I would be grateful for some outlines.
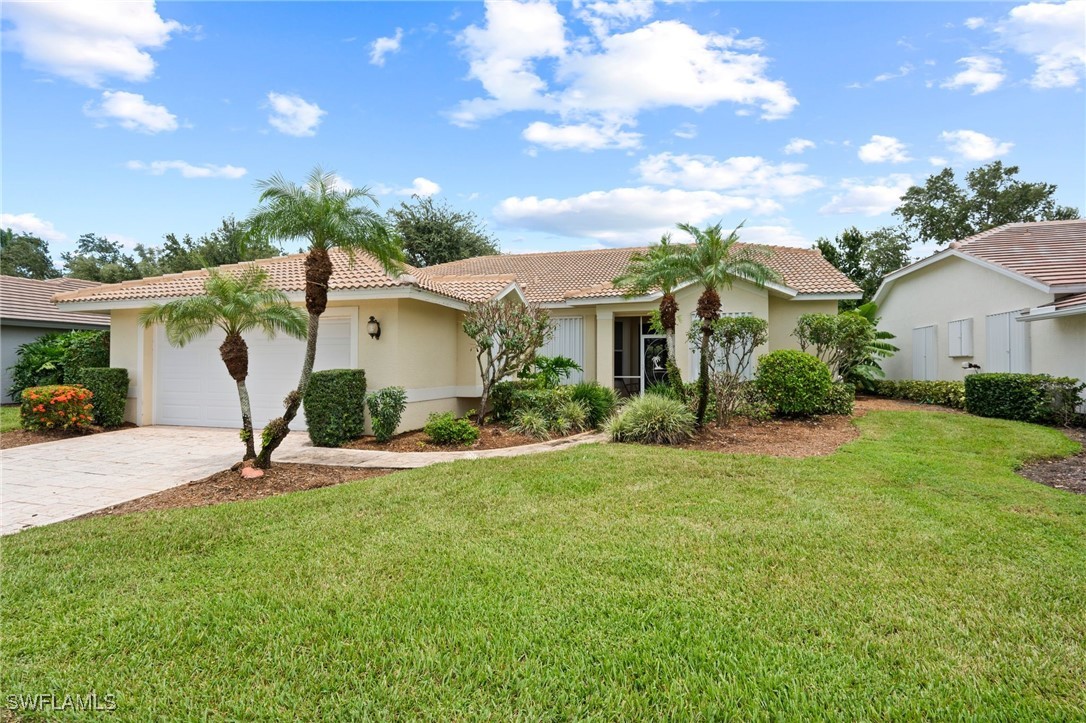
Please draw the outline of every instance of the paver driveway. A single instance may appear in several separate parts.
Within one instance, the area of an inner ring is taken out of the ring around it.
[[[221,429],[159,426],[129,429],[21,447],[0,451],[0,534],[8,534],[29,527],[52,523],[199,479],[228,467],[240,459],[244,450],[234,429]],[[291,433],[280,448],[280,454],[296,450],[309,441],[305,434]]]

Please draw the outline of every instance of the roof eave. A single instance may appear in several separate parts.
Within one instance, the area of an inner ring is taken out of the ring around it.
[[[1023,322],[1031,322],[1063,317],[1086,314],[1086,304],[1080,304],[1074,306],[1058,309],[1050,305],[1029,309],[1026,313],[1016,317],[1016,321]]]

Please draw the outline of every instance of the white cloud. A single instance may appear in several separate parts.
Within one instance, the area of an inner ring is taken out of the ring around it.
[[[246,175],[248,169],[231,165],[219,166],[211,164],[194,165],[181,160],[165,161],[154,161],[147,163],[141,161],[134,160],[126,162],[126,169],[146,172],[152,175],[160,176],[170,171],[176,171],[184,178],[215,178],[238,179]]]
[[[267,97],[272,110],[269,120],[270,125],[284,134],[301,137],[314,136],[317,128],[326,112],[315,103],[311,103],[296,95],[290,95],[270,92]]]
[[[740,241],[747,243],[808,248],[812,245],[810,240],[789,226],[777,225],[745,225],[739,232]]]
[[[965,20],[963,24],[968,28],[974,30],[984,26],[986,22],[984,18],[978,17],[970,17]]]
[[[682,187],[693,190],[724,190],[751,197],[797,196],[823,186],[819,179],[804,173],[806,165],[795,163],[773,164],[758,156],[734,157],[719,161],[710,156],[662,153],[645,157],[638,166],[639,177],[645,182],[658,185]]]
[[[468,76],[480,82],[487,94],[462,102],[448,115],[455,124],[469,127],[489,118],[513,111],[532,111],[560,115],[563,127],[621,128],[634,125],[640,112],[674,105],[701,110],[723,102],[736,103],[744,113],[757,107],[765,120],[788,116],[797,104],[784,82],[767,77],[769,60],[753,51],[762,44],[757,38],[740,39],[734,35],[702,34],[678,20],[654,22],[627,32],[613,32],[614,28],[649,18],[652,6],[643,2],[581,3],[572,9],[593,30],[589,36],[576,36],[566,28],[566,20],[555,5],[541,0],[514,2],[493,0],[486,5],[486,24],[469,26],[458,36],[469,64]],[[603,147],[627,147],[613,142]]]
[[[332,174],[332,180],[330,187],[332,190],[342,192],[352,190],[354,186],[351,181],[337,174]]]
[[[370,63],[379,66],[384,66],[385,62],[385,56],[399,52],[403,35],[403,29],[398,27],[392,37],[378,37],[371,45]]]
[[[673,229],[677,220],[698,224],[718,221],[724,216],[738,213],[760,215],[780,212],[780,206],[772,201],[727,195],[712,191],[663,190],[647,187],[636,187],[591,192],[567,198],[510,197],[502,201],[494,210],[495,217],[502,223],[514,227],[574,237],[593,238],[607,245],[629,245],[642,244],[657,240],[663,232]]]
[[[398,189],[394,187],[383,184],[375,184],[372,188],[373,192],[379,195],[392,195],[428,197],[438,194],[441,190],[441,186],[435,182],[423,177],[417,177],[413,181],[411,186]],[[344,179],[336,178],[346,184],[347,190],[351,187],[350,183]]]
[[[1065,3],[1030,3],[1013,8],[1005,19],[994,28],[1007,45],[1017,52],[1030,56],[1037,65],[1031,83],[1034,87],[1042,89],[1076,86],[1086,74],[1086,0],[1071,0]]]
[[[90,117],[106,120],[115,120],[124,128],[150,134],[176,130],[178,126],[177,118],[165,106],[153,104],[146,101],[143,95],[122,91],[103,91],[101,101],[96,105],[90,102],[84,106],[84,113]]]
[[[889,72],[878,75],[872,80],[877,83],[884,82],[889,80],[904,77],[910,74],[915,68],[910,64],[901,65],[896,72]]]
[[[163,48],[172,35],[185,29],[179,22],[160,18],[152,1],[105,1],[91,2],[75,0],[68,2],[4,2],[4,18],[11,26],[3,31],[4,48],[20,52],[29,66],[93,87],[98,87],[106,78],[115,77],[130,81],[145,81],[153,75],[155,63],[148,51]]]
[[[598,126],[587,123],[578,124],[556,125],[540,121],[536,121],[530,124],[522,133],[524,139],[534,144],[553,150],[574,149],[584,151],[591,151],[610,148],[636,148],[640,146],[641,134],[622,131],[617,124]]]
[[[697,137],[698,133],[697,126],[691,123],[683,123],[672,132],[676,137],[689,140]]]
[[[876,179],[870,184],[857,179],[844,179],[841,184],[842,193],[834,195],[829,202],[818,210],[823,214],[858,214],[868,216],[875,216],[893,211],[899,204],[901,196],[913,185],[913,178],[907,174],[892,174],[887,177]]]
[[[870,141],[859,148],[858,153],[859,159],[865,163],[900,163],[912,160],[908,155],[906,145],[894,137],[879,135],[872,135]]]
[[[34,213],[24,213],[20,214],[2,213],[0,217],[0,228],[9,229],[17,233],[26,233],[40,238],[47,241],[60,242],[68,239],[65,234],[57,230],[51,222],[41,219]]]
[[[937,156],[931,156],[928,160],[931,165],[936,166],[946,166],[948,163],[947,159]]]
[[[1013,148],[1014,144],[1010,142],[1001,142],[996,139],[973,130],[944,131],[940,136],[950,150],[964,159],[974,161],[987,161],[1007,153]]]
[[[972,94],[977,95],[995,90],[1002,84],[1005,78],[1002,62],[997,58],[986,56],[971,56],[959,59],[956,63],[965,65],[965,69],[943,82],[940,87],[951,89],[958,89],[972,87]]]
[[[798,138],[792,138],[786,146],[782,149],[785,154],[790,155],[800,154],[808,150],[815,148],[816,144],[812,140],[796,137]]]

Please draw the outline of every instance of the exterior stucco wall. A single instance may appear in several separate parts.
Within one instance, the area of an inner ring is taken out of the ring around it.
[[[29,327],[11,326],[4,324],[0,329],[0,363],[3,367],[2,374],[2,387],[0,387],[0,395],[4,404],[19,400],[13,399],[8,395],[12,382],[10,367],[18,361],[17,350],[20,345],[32,342],[43,335],[55,330]]]
[[[887,290],[879,306],[880,328],[897,336],[892,342],[901,350],[881,364],[889,379],[913,379],[912,358],[912,333],[914,329],[931,325],[936,326],[936,378],[946,380],[962,380],[967,372],[960,366],[965,361],[979,364],[983,372],[988,367],[986,321],[988,315],[1035,307],[1050,302],[1051,295],[998,272],[956,257],[949,257],[899,278]],[[1072,354],[1071,344],[1063,338],[1064,332],[1073,336],[1074,325],[1064,326],[1053,335],[1042,326],[1053,321],[1031,322],[1032,372],[1048,372],[1053,358]],[[948,357],[948,322],[973,318],[973,355],[969,357]]]
[[[792,334],[801,315],[812,313],[837,314],[838,302],[834,300],[804,300],[800,301],[784,299],[777,297],[769,297],[769,338],[766,351],[775,351],[781,349],[799,349],[799,342]]]
[[[1086,381],[1086,313],[1077,315],[1030,322],[1031,328],[1032,366],[1034,372],[1048,373],[1057,376],[1068,376]]]

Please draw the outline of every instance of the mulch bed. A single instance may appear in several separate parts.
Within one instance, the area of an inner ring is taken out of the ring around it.
[[[31,431],[19,429],[3,432],[0,436],[0,449],[6,449],[85,436],[92,434],[107,433],[124,429],[137,427],[134,423],[126,422],[119,427],[113,428],[93,427],[83,432],[57,430],[45,431]]]
[[[672,446],[685,449],[722,452],[732,454],[751,454],[798,458],[830,454],[843,444],[859,436],[859,431],[852,423],[852,418],[845,416],[827,416],[815,418],[790,420],[786,419],[763,422],[749,422],[745,420],[733,420],[728,426],[720,427],[709,424],[690,442]]]
[[[344,444],[342,448],[372,451],[411,452],[440,452],[499,449],[539,443],[543,441],[527,435],[519,434],[500,424],[492,423],[481,428],[480,438],[473,445],[463,446],[437,445],[430,442],[426,434],[420,430],[403,433],[395,436],[387,443],[379,443],[371,436],[363,437]],[[560,438],[551,436],[551,440]]]
[[[261,499],[282,494],[331,486],[351,481],[388,475],[392,470],[306,464],[276,463],[258,479],[244,479],[238,470],[225,470],[202,479],[140,498],[89,513],[83,517],[126,514],[137,512],[206,506],[228,502]]]
[[[1039,460],[1026,465],[1018,470],[1018,474],[1032,481],[1055,488],[1079,494],[1086,494],[1086,429],[1060,429],[1070,438],[1083,444],[1085,450],[1075,455],[1064,459],[1048,460]]]

